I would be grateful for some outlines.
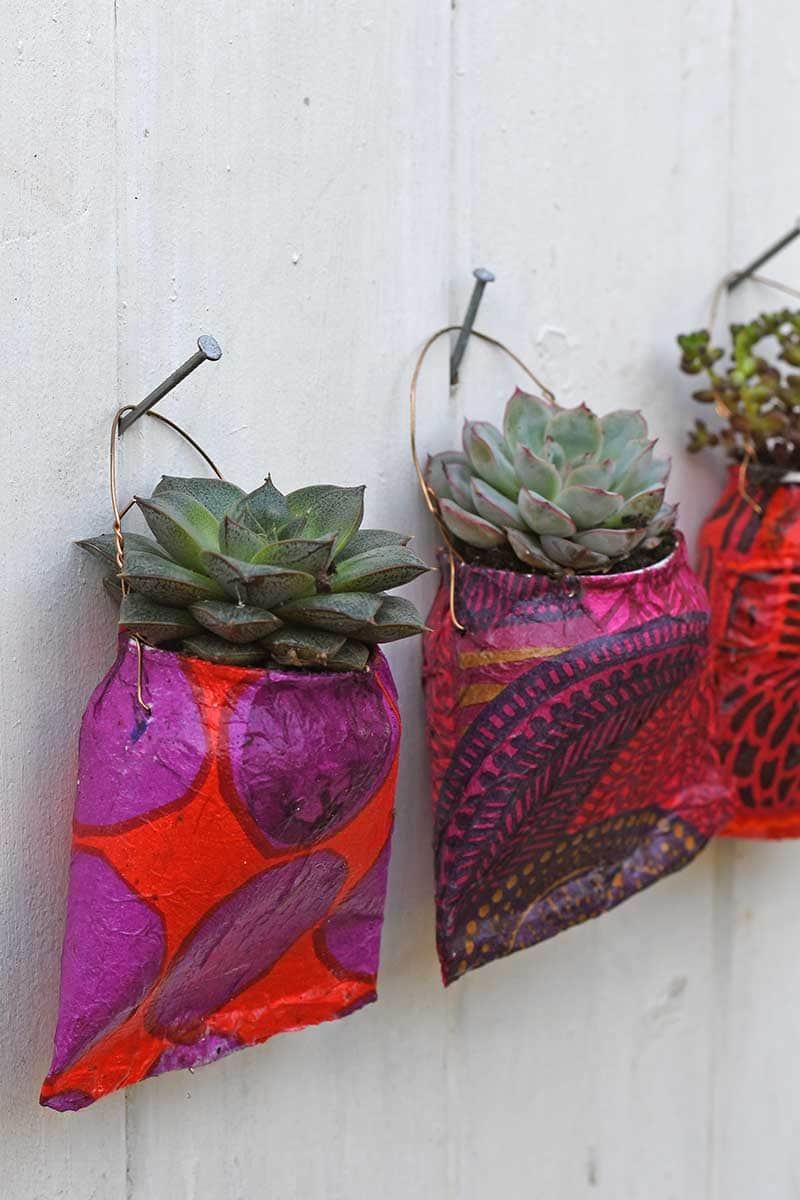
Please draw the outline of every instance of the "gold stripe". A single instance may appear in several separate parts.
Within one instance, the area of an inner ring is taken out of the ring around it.
[[[462,693],[459,702],[460,707],[467,707],[474,704],[485,703],[495,698],[500,692],[504,690],[505,684],[497,684],[488,683],[484,684],[476,684],[466,687]]]
[[[464,652],[459,655],[459,665],[463,668],[467,668],[494,663],[523,661],[528,659],[552,657],[564,653],[570,647],[521,647],[521,648]]]

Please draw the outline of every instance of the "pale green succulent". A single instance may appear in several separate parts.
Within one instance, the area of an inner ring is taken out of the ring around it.
[[[502,432],[488,422],[464,422],[463,452],[445,452],[428,459],[426,481],[436,497],[441,520],[454,538],[480,550],[508,547],[527,568],[552,574],[599,572],[615,569],[638,547],[653,550],[674,525],[677,507],[663,503],[670,460],[656,458],[644,418],[638,411],[618,410],[600,418],[585,406],[569,409],[517,390],[506,406]]]
[[[150,499],[136,499],[155,540],[137,533],[124,534],[124,569],[118,574],[113,533],[78,543],[113,568],[105,580],[107,590],[121,598],[120,628],[144,641],[217,663],[285,666],[337,670],[364,670],[374,645],[411,636],[425,629],[419,613],[408,600],[384,594],[429,569],[406,545],[410,538],[386,530],[361,529],[364,487],[312,486],[284,495],[268,480],[250,494],[220,479],[163,477]]]

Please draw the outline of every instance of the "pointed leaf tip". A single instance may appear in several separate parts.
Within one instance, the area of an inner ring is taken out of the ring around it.
[[[440,516],[447,529],[463,542],[477,548],[486,549],[503,544],[505,536],[501,529],[483,518],[465,510],[454,502],[444,499],[439,504]]]
[[[198,572],[203,570],[201,557],[204,551],[218,549],[219,522],[212,512],[186,491],[163,492],[153,499],[146,499],[136,496],[135,500],[155,538],[172,559],[185,568]]]

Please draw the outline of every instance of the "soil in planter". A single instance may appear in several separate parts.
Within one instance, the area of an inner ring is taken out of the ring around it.
[[[459,556],[470,565],[481,566],[493,569],[509,571],[525,575],[538,574],[532,571],[519,559],[508,546],[497,547],[486,550],[475,548],[453,537],[453,544]],[[608,570],[602,573],[610,575],[635,571],[651,566],[669,557],[675,549],[676,538],[673,532],[664,536],[656,547],[651,549],[638,548],[624,559],[614,565],[613,561]],[[594,571],[590,574],[599,574]]]

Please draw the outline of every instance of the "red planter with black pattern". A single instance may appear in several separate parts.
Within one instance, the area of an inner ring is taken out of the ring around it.
[[[736,800],[735,816],[722,832],[729,837],[782,838],[800,836],[800,476],[777,469],[756,467],[749,469],[745,489],[739,486],[739,469],[734,467],[723,495],[700,533],[701,571],[711,598],[713,666],[719,700],[719,746],[722,763]]]

